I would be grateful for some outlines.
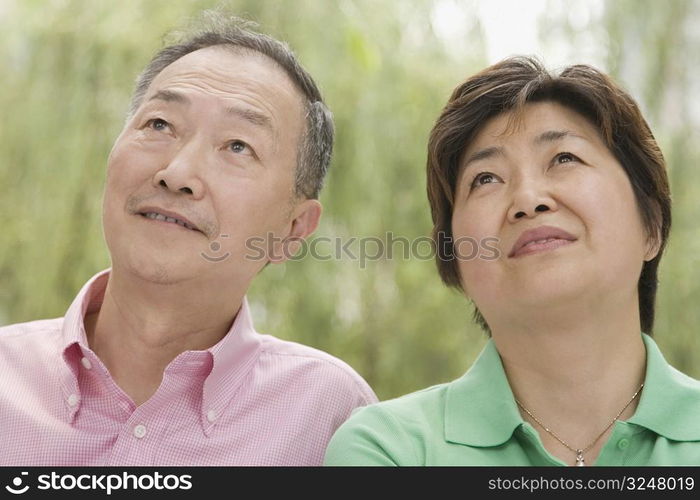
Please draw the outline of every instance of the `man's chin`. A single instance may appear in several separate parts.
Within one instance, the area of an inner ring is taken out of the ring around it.
[[[159,260],[150,259],[144,256],[140,256],[134,259],[128,259],[124,262],[115,262],[113,258],[113,270],[117,272],[123,272],[145,282],[162,285],[173,285],[187,281],[201,274],[191,263],[183,262],[173,262],[166,260],[159,259]]]

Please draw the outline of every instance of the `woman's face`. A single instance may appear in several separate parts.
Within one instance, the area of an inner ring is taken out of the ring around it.
[[[498,248],[498,258],[488,251],[488,258],[458,259],[461,281],[466,294],[473,300],[489,324],[505,315],[537,311],[537,307],[565,306],[572,304],[588,307],[597,302],[629,304],[632,296],[636,299],[637,284],[644,260],[653,259],[657,247],[650,248],[629,179],[592,124],[580,114],[553,102],[527,104],[520,126],[505,132],[510,114],[499,115],[488,121],[464,152],[455,198],[452,226],[454,239],[471,238],[481,242],[486,238],[497,238],[498,242],[486,245]],[[520,247],[524,243],[533,239],[540,242]]]

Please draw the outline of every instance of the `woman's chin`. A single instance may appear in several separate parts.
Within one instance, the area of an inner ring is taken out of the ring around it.
[[[555,278],[541,276],[537,279],[526,281],[500,289],[509,291],[505,294],[492,289],[491,297],[474,297],[474,301],[482,312],[491,309],[502,313],[504,309],[508,311],[541,311],[546,313],[554,308],[564,308],[568,306],[581,307],[588,297],[593,299],[599,295],[589,281],[583,284],[580,276],[575,278],[559,275]],[[486,306],[490,302],[494,307]]]

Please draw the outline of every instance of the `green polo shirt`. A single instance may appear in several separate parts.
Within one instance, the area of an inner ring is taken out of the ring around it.
[[[494,343],[491,339],[468,372],[457,380],[356,410],[352,417],[337,430],[328,447],[325,459],[325,465],[418,465],[547,466],[566,465],[545,449],[536,430],[520,416]],[[681,373],[668,364],[651,337],[643,334],[647,354],[645,386],[635,413],[628,421],[618,421],[594,464],[607,466],[686,465],[700,465],[700,382]]]

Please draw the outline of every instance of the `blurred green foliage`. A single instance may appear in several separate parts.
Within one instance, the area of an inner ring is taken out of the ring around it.
[[[101,200],[106,159],[123,122],[135,77],[163,42],[163,35],[217,2],[201,0],[7,1],[0,3],[0,55],[4,68],[0,89],[0,211],[3,223],[0,251],[0,325],[62,315],[87,278],[110,264],[101,229]],[[431,227],[425,189],[425,156],[428,132],[455,84],[487,64],[482,24],[475,14],[462,28],[462,51],[436,33],[433,18],[436,5],[447,0],[401,2],[361,0],[331,1],[240,0],[226,3],[231,10],[260,24],[260,29],[290,43],[322,89],[336,120],[337,136],[334,159],[321,199],[326,210],[317,236],[384,236],[387,232],[410,239],[428,235]],[[368,263],[363,270],[356,261],[307,259],[269,267],[257,277],[249,294],[258,330],[317,347],[345,360],[365,377],[383,399],[452,379],[464,372],[486,339],[471,321],[471,308],[463,297],[441,285],[432,260],[403,259],[398,245],[393,258]],[[576,45],[584,35],[606,37],[605,69],[627,85],[639,100],[668,159],[674,200],[674,230],[661,271],[656,337],[670,362],[690,375],[700,378],[700,233],[700,180],[697,113],[692,114],[692,101],[700,85],[697,30],[700,14],[692,2],[679,0],[664,2],[606,1],[602,17],[582,26],[560,9],[549,9],[541,24],[544,42],[569,46],[574,64]]]

